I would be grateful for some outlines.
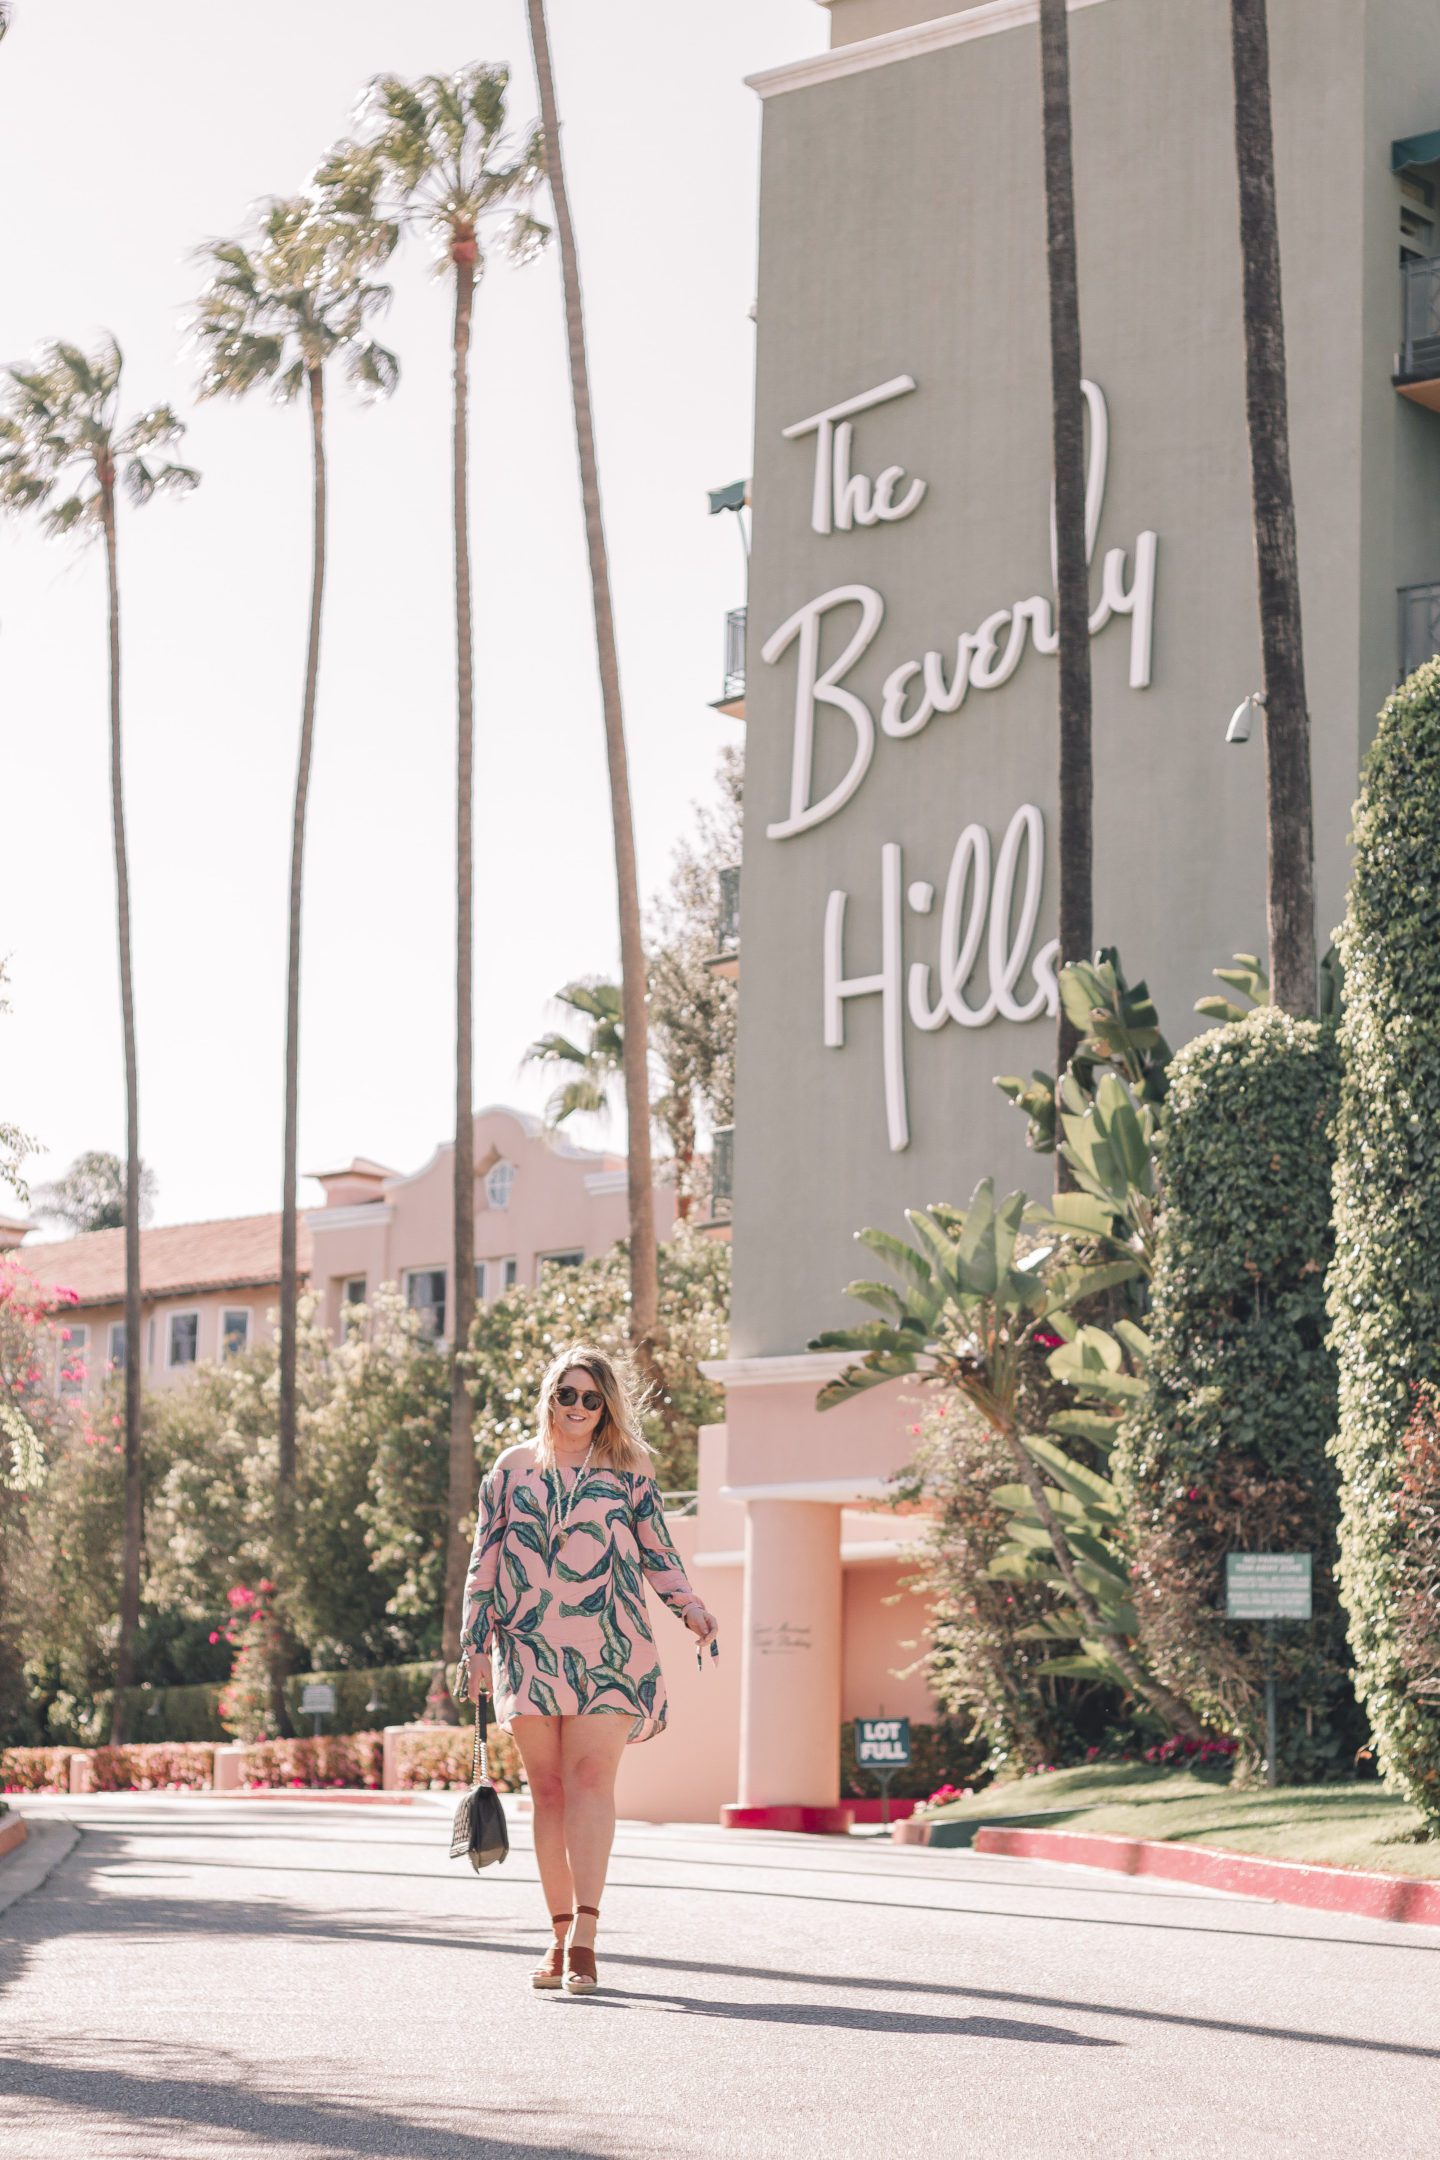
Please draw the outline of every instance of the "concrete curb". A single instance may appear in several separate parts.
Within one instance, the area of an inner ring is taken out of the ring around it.
[[[7,1819],[0,1819],[0,1856],[7,1854],[25,1842],[27,1833],[24,1817],[9,1813]]]
[[[1337,1867],[1309,1865],[1205,1846],[1142,1840],[1082,1831],[1008,1829],[988,1825],[977,1832],[973,1849],[982,1854],[1036,1859],[1180,1881],[1287,1904],[1384,1920],[1440,1926],[1440,1879],[1390,1876]]]
[[[78,1841],[79,1830],[67,1821],[41,1821],[33,1819],[28,1823],[26,1840],[0,1862],[0,1913],[41,1885],[52,1871],[70,1852]]]

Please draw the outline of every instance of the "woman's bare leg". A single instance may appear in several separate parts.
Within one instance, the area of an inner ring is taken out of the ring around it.
[[[562,1771],[562,1732],[574,1719],[519,1714],[512,1719],[511,1732],[524,1765],[532,1801],[532,1830],[537,1865],[550,1916],[573,1910],[575,1895],[566,1849],[567,1831],[564,1781]]]
[[[563,1817],[569,1881],[573,1882],[576,1904],[600,1905],[615,1828],[614,1788],[618,1766],[633,1725],[628,1714],[594,1714],[561,1719],[559,1768],[563,1787]],[[571,1940],[586,1948],[594,1944],[596,1924],[593,1916],[577,1914]]]

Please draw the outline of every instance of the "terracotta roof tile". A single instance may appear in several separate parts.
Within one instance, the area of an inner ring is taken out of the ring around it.
[[[272,1214],[141,1230],[142,1293],[147,1298],[279,1284],[281,1214]],[[74,1289],[82,1306],[116,1303],[124,1297],[124,1231],[119,1229],[94,1232],[66,1240],[22,1246],[16,1256],[45,1286]],[[309,1276],[312,1240],[301,1215],[297,1255],[302,1276]]]

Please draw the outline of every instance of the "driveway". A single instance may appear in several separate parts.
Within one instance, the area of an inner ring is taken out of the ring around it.
[[[692,1826],[622,1826],[600,1933],[602,1993],[582,2001],[530,1991],[525,1980],[544,1937],[543,1906],[523,1823],[508,1864],[478,1876],[447,1860],[449,1801],[365,1807],[272,1799],[112,1795],[24,1804],[38,1837],[0,1865],[0,1897],[54,1865],[0,1914],[0,2148],[10,2160],[203,2160],[216,2156],[453,2160],[819,2160],[850,2153],[917,2160],[1139,2160],[1308,2155],[1433,2160],[1440,2156],[1440,1930],[1336,1918],[1223,1895],[1036,1863]]]

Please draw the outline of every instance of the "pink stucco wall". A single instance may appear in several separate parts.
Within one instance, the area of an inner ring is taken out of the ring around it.
[[[549,1255],[575,1251],[590,1259],[608,1250],[628,1229],[627,1173],[624,1157],[577,1148],[563,1135],[548,1135],[536,1118],[498,1106],[476,1114],[474,1133],[477,1267],[489,1266],[484,1290],[488,1302],[504,1290],[503,1262],[513,1259],[517,1283],[534,1284]],[[368,1295],[385,1282],[404,1287],[410,1271],[445,1269],[449,1299],[453,1210],[453,1146],[445,1144],[414,1174],[380,1173],[366,1182],[341,1172],[324,1177],[329,1204],[305,1216],[314,1243],[313,1283],[320,1295],[322,1320],[333,1332],[338,1326],[346,1281],[364,1277]],[[668,1237],[674,1222],[674,1191],[657,1186],[654,1204],[657,1236]],[[514,1170],[506,1206],[493,1206],[486,1179],[502,1163]]]

